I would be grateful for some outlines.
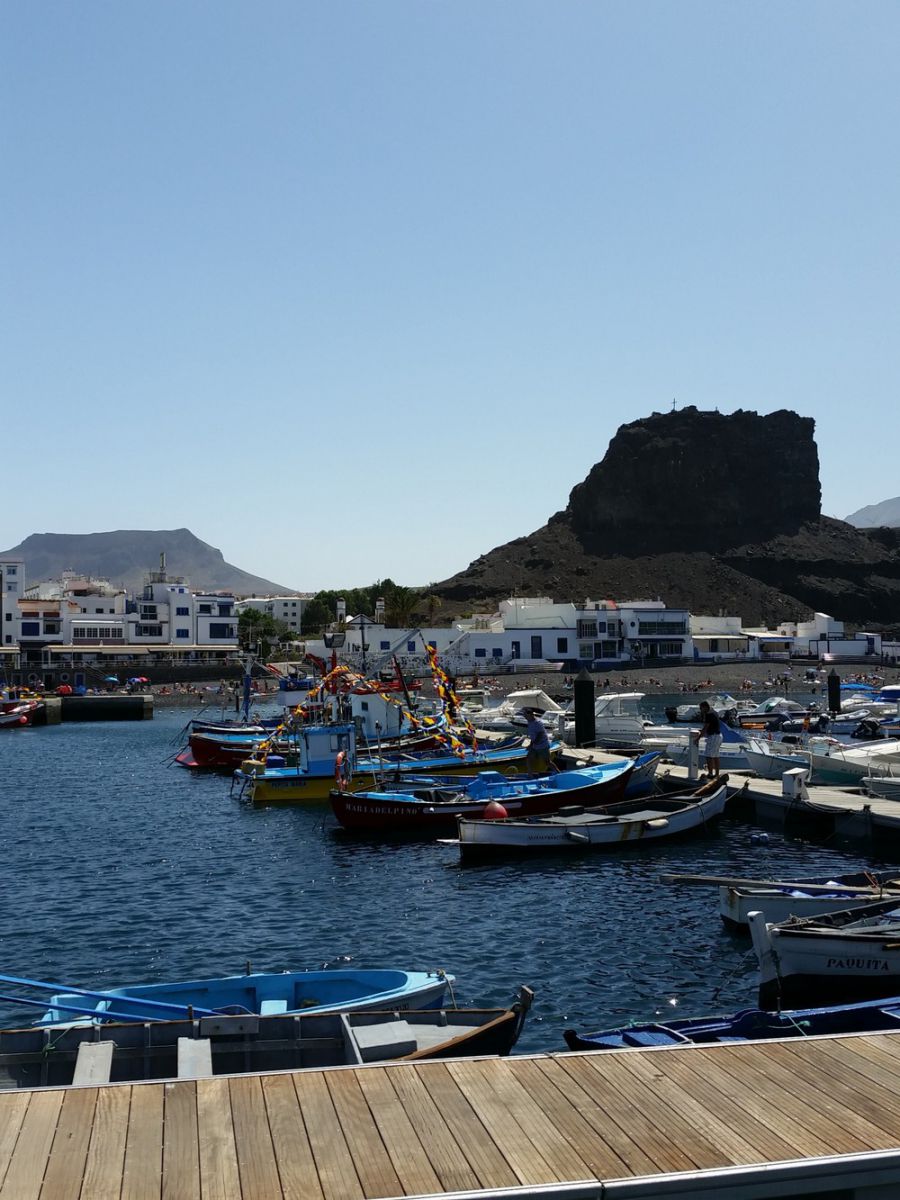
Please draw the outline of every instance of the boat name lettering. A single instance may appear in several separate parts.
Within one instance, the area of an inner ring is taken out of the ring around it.
[[[879,971],[887,972],[889,968],[888,964],[884,959],[858,957],[846,958],[831,957],[827,959],[827,969],[850,970]]]

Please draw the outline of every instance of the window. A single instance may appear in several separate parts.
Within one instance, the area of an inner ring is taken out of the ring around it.
[[[496,659],[502,658],[503,654],[503,650],[499,647],[492,648],[492,656]]]
[[[382,640],[380,643],[380,650],[390,650],[390,645],[389,641]]]
[[[557,638],[557,653],[568,653],[568,638]]]
[[[234,637],[234,626],[226,623],[210,623],[209,630],[209,636],[212,638],[230,638]]]
[[[189,616],[189,608],[180,606],[176,608],[176,616]]]
[[[579,644],[578,651],[578,657],[581,659],[591,659],[594,657],[593,650],[593,646],[589,643],[585,644]]]
[[[218,611],[217,615],[221,617],[228,617],[232,615],[232,608],[231,604],[220,604],[217,605]]]
[[[486,648],[476,648],[474,651],[474,657],[479,658],[486,658]]]
[[[8,622],[12,620],[12,613],[8,611],[5,615],[5,618]]]
[[[407,652],[411,653],[415,652],[416,646],[415,641],[408,641],[407,644]]]
[[[190,629],[178,628],[176,631],[176,637],[179,639],[185,639],[189,638],[190,634]]]
[[[162,628],[161,624],[138,624],[136,630],[137,637],[162,637]]]
[[[212,605],[207,603],[205,604],[198,604],[198,613],[201,615],[212,615]]]
[[[11,635],[7,634],[6,636],[5,634],[5,642],[7,643],[11,643],[12,639]]]
[[[6,568],[6,573],[8,577],[17,576],[17,566],[13,565],[8,565]]]
[[[610,640],[605,640],[600,642],[601,652],[600,658],[615,658],[618,654],[618,645],[616,641]]]
[[[653,635],[671,636],[687,633],[686,621],[638,621],[638,635],[643,636]]]
[[[7,592],[10,594],[17,592],[17,582],[7,580]]]
[[[577,636],[580,638],[595,638],[598,634],[598,622],[595,620],[585,620],[579,619],[577,623]],[[605,632],[605,623],[603,632]]]
[[[681,656],[683,650],[681,642],[660,642],[657,647],[657,654],[660,656]]]
[[[21,627],[21,633],[23,637],[35,637],[40,635],[40,623],[36,621],[23,621]],[[7,620],[11,620],[11,614],[7,614]]]

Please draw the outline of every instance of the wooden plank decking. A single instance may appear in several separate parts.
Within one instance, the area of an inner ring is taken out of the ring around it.
[[[634,1178],[900,1149],[900,1033],[688,1048],[436,1062],[0,1093],[0,1200],[278,1200],[357,1200]]]

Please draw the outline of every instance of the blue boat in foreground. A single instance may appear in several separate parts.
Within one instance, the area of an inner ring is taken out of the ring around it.
[[[663,1023],[635,1024],[588,1034],[579,1034],[574,1030],[565,1030],[563,1035],[569,1049],[578,1051],[665,1047],[687,1044],[699,1045],[724,1042],[744,1042],[786,1038],[873,1032],[900,1031],[900,996],[891,998],[837,1006],[788,1010],[777,1012],[754,1009],[743,1010],[733,1015],[681,1019]]]
[[[208,1016],[253,1014],[264,1016],[351,1011],[424,1009],[439,1008],[454,977],[442,971],[361,970],[335,969],[273,973],[253,973],[206,979],[123,986],[101,990],[88,990],[9,975],[0,975],[0,983],[51,993],[48,1001],[17,995],[3,995],[2,1000],[46,1009],[38,1023],[42,1025],[100,1023],[107,1021],[155,1021]]]

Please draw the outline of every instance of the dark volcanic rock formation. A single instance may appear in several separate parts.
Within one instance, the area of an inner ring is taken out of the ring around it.
[[[598,553],[637,555],[699,550],[714,551],[794,531],[819,517],[821,498],[813,420],[785,410],[762,416],[745,410],[729,415],[686,408],[621,426],[603,459],[571,493],[568,507],[562,515],[585,545]]]
[[[891,626],[900,621],[900,533],[885,529],[866,531],[820,516],[820,491],[813,421],[783,410],[766,416],[742,411],[729,415],[686,408],[622,426],[604,457],[572,491],[568,507],[535,532],[491,551],[436,589],[455,611],[486,607],[511,594],[549,595],[558,599],[659,597],[672,606],[685,606],[697,613],[730,612],[749,622],[772,624],[820,609],[851,623]]]

